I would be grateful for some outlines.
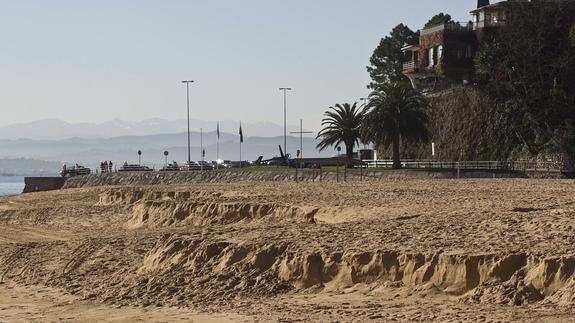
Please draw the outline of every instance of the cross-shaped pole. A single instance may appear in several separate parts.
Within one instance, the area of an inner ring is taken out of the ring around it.
[[[300,119],[300,131],[298,132],[289,132],[292,134],[299,134],[300,136],[300,149],[299,151],[300,167],[302,167],[301,159],[303,158],[303,134],[311,134],[314,132],[307,131],[303,131],[303,121],[304,120]]]

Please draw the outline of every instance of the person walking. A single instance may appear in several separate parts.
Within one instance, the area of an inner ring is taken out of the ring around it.
[[[109,161],[108,165],[109,173],[112,173],[112,168],[113,170],[112,166],[112,164],[113,166],[112,161]]]

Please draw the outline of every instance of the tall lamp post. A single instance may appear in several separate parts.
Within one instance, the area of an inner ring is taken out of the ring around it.
[[[194,81],[192,80],[184,80],[186,81],[182,81],[182,83],[186,84],[187,94],[187,133],[188,163],[192,162],[191,161],[191,157],[190,130],[190,108],[189,91],[189,87],[190,83],[194,83]]]
[[[363,105],[364,108],[367,107],[367,106],[369,99],[368,97],[363,97],[359,99],[364,102]],[[365,143],[363,143],[364,149],[368,148],[367,147]]]
[[[289,88],[285,87],[278,90],[283,91],[284,97],[284,154],[287,154],[287,147],[286,149],[287,143],[287,120],[286,122],[287,116],[287,91],[292,91],[292,88]]]

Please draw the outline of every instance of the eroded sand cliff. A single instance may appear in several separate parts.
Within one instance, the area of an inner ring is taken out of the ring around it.
[[[571,181],[543,180],[461,180],[398,179],[377,182],[329,183],[256,182],[149,186],[110,186],[74,189],[4,198],[0,198],[0,317],[25,317],[34,310],[20,310],[5,299],[15,290],[42,290],[43,300],[22,300],[28,304],[43,304],[66,299],[66,311],[48,310],[49,318],[104,319],[107,307],[113,315],[135,318],[161,317],[166,320],[209,319],[241,321],[313,320],[317,321],[384,320],[471,320],[564,321],[574,319],[575,301],[575,187]],[[87,306],[94,306],[93,315],[86,317],[80,309]]]

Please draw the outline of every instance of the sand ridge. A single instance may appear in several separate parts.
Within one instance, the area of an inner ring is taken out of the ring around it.
[[[4,198],[0,198],[0,225],[7,229],[0,231],[0,279],[7,285],[56,288],[78,301],[130,309],[137,308],[152,309],[180,308],[191,313],[235,313],[250,321],[305,320],[324,321],[375,320],[478,320],[485,319],[531,321],[571,319],[575,304],[575,252],[573,248],[575,220],[574,186],[567,180],[441,180],[404,179],[365,183],[297,183],[281,182],[209,183],[184,185],[82,188]]]

